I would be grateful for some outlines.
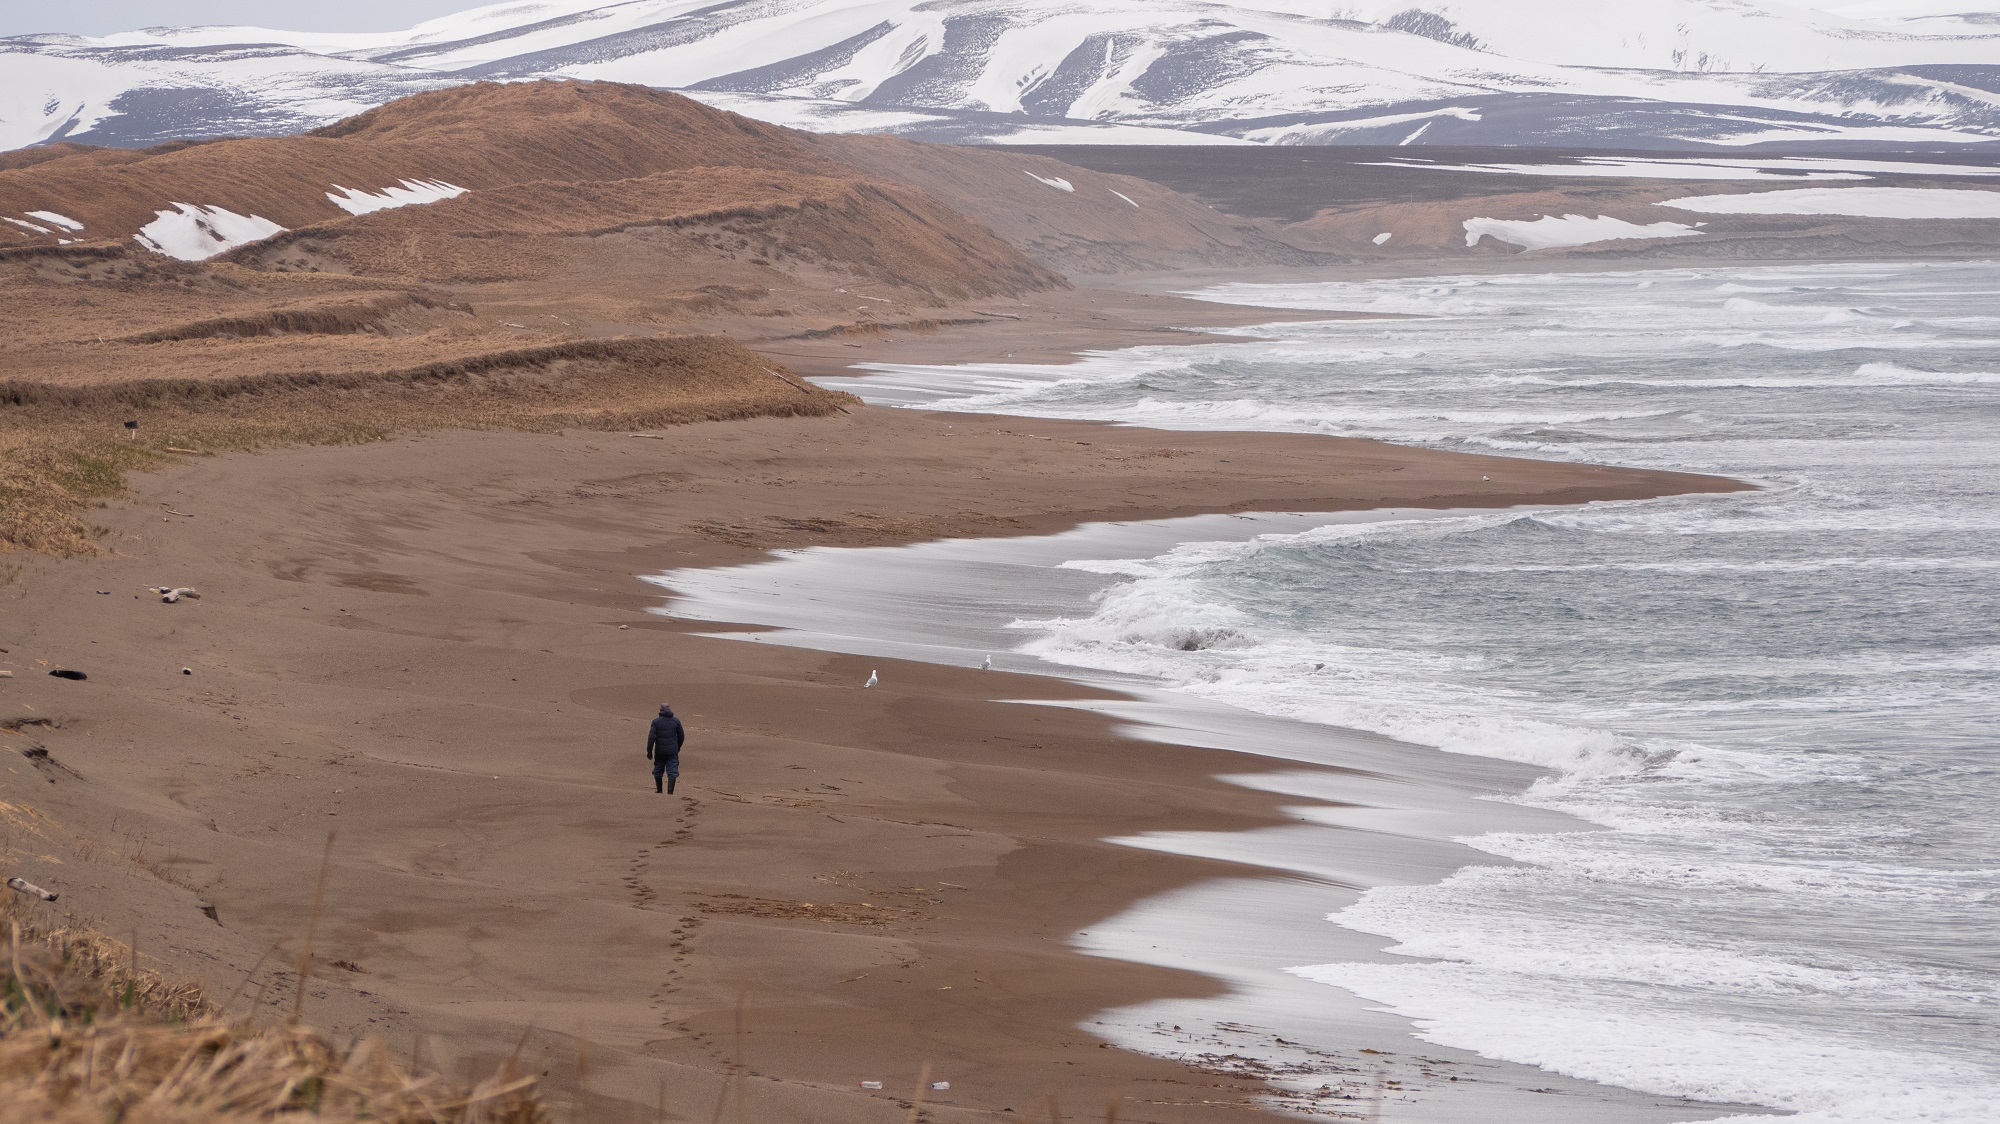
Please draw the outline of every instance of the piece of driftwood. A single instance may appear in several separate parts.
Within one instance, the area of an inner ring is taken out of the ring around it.
[[[49,891],[19,877],[10,877],[6,883],[8,887],[19,892],[39,899],[46,902],[56,901],[59,897],[58,893]]]

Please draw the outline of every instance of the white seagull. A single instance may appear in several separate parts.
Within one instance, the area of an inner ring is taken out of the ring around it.
[[[985,656],[982,665],[982,669],[987,670],[992,670],[992,660],[990,654]]]
[[[876,671],[872,670],[863,687],[872,688],[878,684],[879,678]]]

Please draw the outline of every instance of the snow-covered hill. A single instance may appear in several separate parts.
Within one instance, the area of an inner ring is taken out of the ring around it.
[[[1603,147],[1664,147],[1792,141],[1988,142],[2000,139],[2000,5],[1991,0],[1798,0],[1098,0],[549,0],[491,5],[388,34],[312,34],[237,27],[144,30],[104,37],[30,36],[0,40],[0,149],[59,139],[131,145],[175,138],[294,132],[396,97],[457,82],[551,77],[616,80],[673,88],[754,117],[811,128],[895,132],[927,139],[1003,142],[1551,144]]]

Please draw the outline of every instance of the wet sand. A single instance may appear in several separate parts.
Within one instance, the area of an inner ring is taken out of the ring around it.
[[[993,700],[1118,701],[1115,692],[1049,679],[740,643],[651,612],[662,600],[638,575],[754,560],[771,548],[1044,533],[1086,522],[1228,511],[1493,506],[1636,497],[1741,486],[1717,478],[1459,455],[1314,436],[1164,433],[1099,425],[860,408],[832,418],[700,423],[649,437],[452,432],[375,444],[202,458],[135,480],[132,497],[100,511],[105,557],[7,559],[0,705],[13,747],[45,746],[47,762],[10,761],[0,778],[12,870],[65,892],[61,904],[267,1018],[285,1008],[322,845],[337,832],[307,1017],[337,1033],[380,1034],[430,1068],[479,1072],[516,1051],[563,1107],[586,1099],[591,1120],[705,1119],[743,1100],[753,1120],[895,1121],[928,1064],[935,1120],[1046,1117],[1051,1096],[1071,1118],[1096,1118],[1119,1096],[1126,1120],[1203,1121],[1256,1117],[1262,1082],[1117,1050],[1087,1025],[1098,1012],[1152,1000],[1218,996],[1225,988],[1196,972],[1081,955],[1069,938],[1160,894],[1252,870],[1226,860],[1139,850],[1105,841],[1152,831],[1233,832],[1284,825],[1297,798],[1213,780],[1298,765],[1122,736],[1111,715]],[[1523,1071],[1562,1092],[1492,1118],[1663,1121],[1714,1114]],[[671,700],[691,727],[680,794],[654,795],[641,752],[646,720]],[[922,345],[973,359],[1002,338],[937,334]],[[194,585],[201,600],[164,605],[143,586]],[[81,684],[43,675],[57,664],[89,672]]]

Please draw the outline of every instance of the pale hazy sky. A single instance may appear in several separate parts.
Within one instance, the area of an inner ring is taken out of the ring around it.
[[[297,30],[326,31],[400,30],[436,16],[487,5],[492,0],[335,0],[317,3],[277,2],[273,0],[68,0],[56,4],[43,0],[0,0],[0,36],[49,32],[95,35],[155,26],[187,26],[209,24],[241,24]]]

